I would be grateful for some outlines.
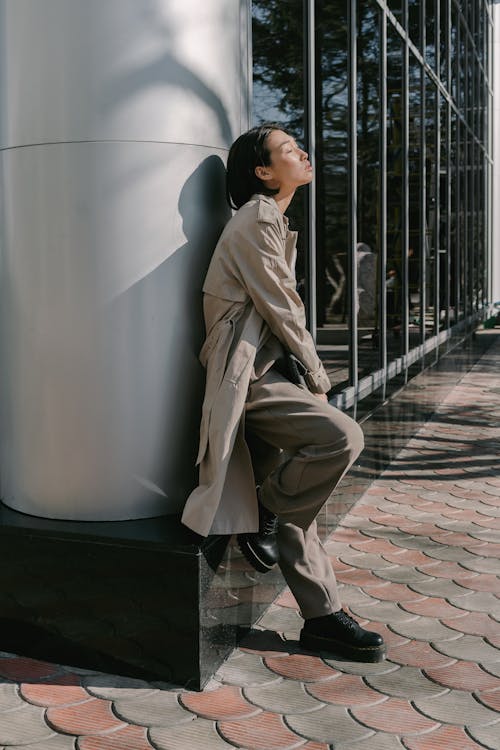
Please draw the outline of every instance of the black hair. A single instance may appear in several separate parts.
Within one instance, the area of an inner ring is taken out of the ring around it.
[[[280,125],[273,123],[265,123],[251,129],[239,136],[230,149],[227,162],[226,183],[226,197],[231,208],[238,209],[256,193],[263,193],[267,195],[277,194],[280,190],[267,187],[255,174],[255,167],[260,166],[270,166],[270,153],[265,141],[272,131],[284,129]]]

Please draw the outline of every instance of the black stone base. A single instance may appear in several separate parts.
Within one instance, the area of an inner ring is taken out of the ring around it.
[[[178,519],[166,517],[137,521],[101,523],[51,521],[28,516],[11,510],[0,503],[0,650],[71,666],[152,680],[159,680],[196,689],[203,686],[236,643],[243,623],[227,622],[213,614],[211,584],[222,576],[219,569],[227,549],[228,537],[199,538],[182,527]]]

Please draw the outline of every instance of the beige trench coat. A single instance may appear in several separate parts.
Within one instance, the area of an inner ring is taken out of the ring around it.
[[[296,233],[288,230],[288,219],[281,214],[273,198],[258,194],[239,209],[226,226],[215,249],[204,284],[204,313],[207,336],[199,357],[207,372],[205,396],[202,411],[198,459],[199,485],[188,498],[182,517],[183,523],[201,535],[250,532],[258,530],[258,508],[251,459],[244,435],[244,408],[250,381],[270,368],[284,347],[295,355],[306,367],[306,381],[311,392],[326,393],[330,388],[329,379],[317,355],[313,341],[305,326],[305,310],[297,292],[295,279]]]

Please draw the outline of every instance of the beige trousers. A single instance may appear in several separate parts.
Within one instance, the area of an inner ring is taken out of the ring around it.
[[[278,541],[280,557],[279,564],[285,579],[298,603],[303,617],[307,619],[331,613],[341,608],[335,576],[328,556],[317,534],[316,516],[336,486],[358,456],[364,445],[363,432],[354,420],[308,391],[289,382],[272,369],[250,385],[245,412],[245,426],[257,483],[261,485],[261,502],[279,517]]]

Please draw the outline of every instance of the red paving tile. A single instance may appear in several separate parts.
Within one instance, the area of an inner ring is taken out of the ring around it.
[[[37,683],[22,683],[19,688],[21,696],[28,702],[40,706],[58,706],[69,705],[88,700],[89,695],[85,689],[80,686],[80,678],[76,675],[61,675],[61,676]]]
[[[261,709],[257,708],[246,700],[243,696],[240,688],[229,686],[224,686],[215,690],[211,690],[197,693],[192,692],[180,694],[180,700],[183,706],[194,713],[206,719],[219,720],[240,719],[261,713]]]
[[[375,587],[384,583],[384,581],[378,577],[370,570],[358,568],[353,568],[349,570],[338,572],[336,564],[336,560],[333,563],[337,579],[340,582],[356,586],[366,587],[371,586],[375,592]]]
[[[459,661],[454,664],[439,668],[424,668],[425,674],[434,681],[446,687],[467,691],[476,691],[487,690],[495,688],[500,688],[500,679],[486,672],[474,662],[466,661]]]
[[[123,722],[116,718],[112,710],[111,703],[100,699],[92,698],[87,701],[72,706],[60,708],[49,708],[47,712],[47,722],[54,730],[64,734],[77,735],[98,735],[113,730],[117,730],[126,726]]]
[[[7,657],[5,658],[0,658],[0,676],[17,682],[28,681],[34,681],[51,676],[61,671],[60,667],[53,664],[22,657]]]
[[[334,678],[341,673],[326,664],[318,657],[302,654],[291,654],[283,657],[268,657],[264,659],[266,666],[274,672],[284,677],[305,682],[314,682]]]
[[[370,553],[381,554],[395,552],[393,553],[402,552],[401,548],[393,544],[390,540],[382,539],[369,539],[366,541],[353,543],[349,546],[359,551],[365,553]]]
[[[476,544],[471,544],[465,547],[469,551],[479,556],[488,557],[495,557],[500,558],[500,544],[491,542],[479,542]]]
[[[386,601],[402,602],[407,601],[416,601],[426,597],[421,594],[417,593],[404,584],[386,582],[381,585],[362,585],[363,590],[369,595],[381,600]]]
[[[486,706],[500,713],[500,681],[497,677],[497,685],[496,689],[484,692],[479,692],[477,696],[481,702]]]
[[[498,632],[500,628],[499,624],[485,613],[481,613],[471,612],[460,618],[447,619],[447,618],[441,620],[443,624],[464,634],[477,635],[484,637],[494,637]]]
[[[107,736],[94,737],[90,736],[82,737],[78,740],[78,750],[150,750],[154,747],[148,742],[147,735],[147,728],[143,728],[134,726],[128,726]]]
[[[443,578],[460,581],[464,578],[470,578],[470,572],[462,567],[459,563],[455,562],[445,561],[427,558],[427,562],[417,565],[418,570],[432,577]]]
[[[484,746],[477,743],[469,737],[462,728],[453,726],[441,726],[441,727],[421,737],[417,737],[405,738],[404,742],[405,746],[408,750],[484,750]]]
[[[390,562],[400,565],[413,566],[423,566],[436,561],[418,550],[406,550],[399,547],[399,552],[383,552],[382,557]]]
[[[386,696],[368,687],[360,676],[343,674],[333,680],[320,683],[309,684],[306,689],[310,694],[319,700],[329,703],[346,706],[363,705],[368,705],[381,702],[385,700]]]
[[[460,585],[468,589],[475,591],[482,591],[497,594],[500,590],[500,579],[496,576],[492,574],[480,573],[460,579]]]
[[[439,727],[438,723],[425,717],[414,709],[409,701],[397,698],[389,698],[383,702],[372,706],[353,707],[349,710],[361,723],[373,729],[405,736],[429,732]]]
[[[439,653],[433,649],[431,645],[422,641],[411,640],[406,643],[392,648],[389,657],[390,661],[398,664],[418,667],[422,669],[435,668],[447,665],[456,661],[456,659]]]
[[[445,617],[448,619],[462,618],[467,614],[464,609],[460,609],[448,603],[445,599],[433,597],[425,597],[427,598],[416,601],[401,602],[401,607],[407,611],[416,614],[441,619]]]
[[[223,721],[218,723],[218,731],[226,741],[238,747],[250,748],[254,750],[286,750],[297,747],[300,741],[297,735],[287,728],[282,717],[276,714],[262,711],[259,715],[242,721]]]
[[[287,589],[274,601],[277,605],[298,610],[299,608],[295,598],[289,589]]]

